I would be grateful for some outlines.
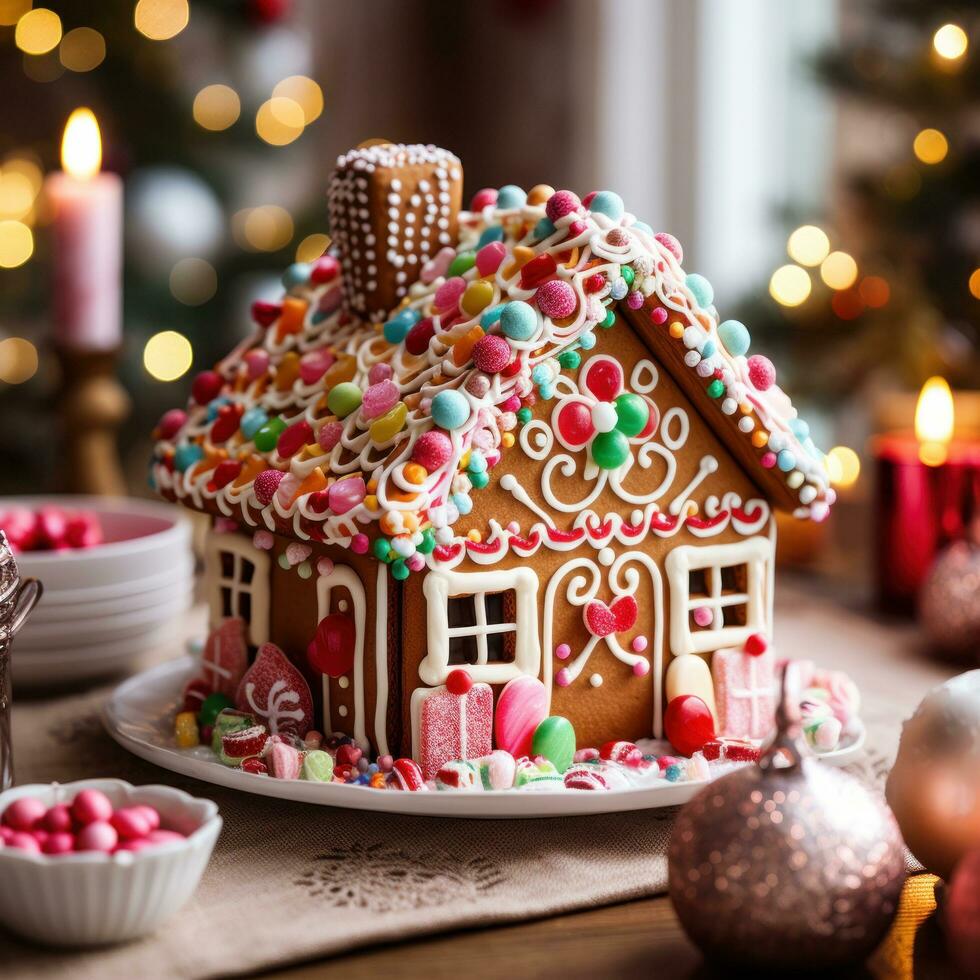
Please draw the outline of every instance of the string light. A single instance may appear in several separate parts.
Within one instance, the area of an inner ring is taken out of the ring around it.
[[[953,61],[959,59],[966,53],[968,46],[968,38],[966,32],[958,24],[948,23],[938,29],[933,36],[933,47],[937,54],[942,58]]]
[[[106,54],[105,40],[99,31],[86,27],[79,27],[68,32],[61,41],[59,56],[62,65],[69,70],[80,73],[90,71],[102,64]]]
[[[820,266],[820,275],[825,284],[832,289],[841,290],[849,288],[856,280],[858,273],[857,263],[851,255],[842,251],[834,251],[829,254]]]
[[[57,47],[62,37],[62,25],[59,15],[48,8],[38,8],[24,13],[16,23],[15,34],[15,42],[17,47],[26,54],[35,55],[43,55]]]
[[[305,115],[301,106],[292,99],[280,96],[275,96],[261,105],[256,115],[255,131],[263,141],[274,146],[283,146],[292,142],[302,134],[305,124]]]
[[[830,450],[826,457],[826,463],[829,477],[832,484],[839,488],[845,488],[854,485],[859,478],[861,467],[860,458],[854,450],[846,446],[836,446]]]
[[[24,383],[36,374],[39,361],[37,349],[31,342],[23,338],[11,337],[0,341],[0,381],[13,385]]]
[[[178,379],[188,371],[193,361],[193,349],[188,339],[177,331],[167,330],[158,333],[149,338],[144,347],[143,358],[144,367],[151,376],[160,381],[168,382]]]
[[[0,268],[12,269],[24,264],[33,254],[34,246],[33,235],[30,228],[23,221],[13,220],[0,220]]]
[[[299,105],[303,113],[305,126],[311,124],[323,112],[324,102],[321,87],[313,80],[301,74],[283,79],[273,89],[273,97],[287,98]]]
[[[201,89],[195,97],[193,105],[193,117],[201,127],[210,131],[221,131],[227,129],[237,121],[240,115],[241,107],[240,98],[235,90],[225,84],[212,84]]]
[[[188,0],[139,0],[134,11],[134,23],[137,30],[150,40],[161,41],[168,40],[179,34],[188,24],[190,14]]]
[[[780,304],[789,307],[794,307],[799,305],[807,299],[811,291],[811,282],[810,277],[806,270],[797,265],[787,264],[777,269],[770,278],[769,291],[772,297]]]
[[[813,225],[804,225],[794,231],[789,237],[787,247],[788,254],[796,262],[804,266],[818,266],[827,255],[830,248],[829,238],[823,230]]]
[[[180,302],[189,306],[198,306],[210,300],[216,294],[218,281],[215,268],[204,259],[189,257],[177,262],[172,269],[169,278],[170,293]]]
[[[968,282],[969,291],[975,298],[980,299],[980,268],[976,268],[970,275]]]
[[[918,133],[913,142],[913,152],[920,162],[930,165],[939,164],[948,154],[948,142],[944,134],[937,129],[927,128]]]
[[[301,241],[297,247],[295,255],[297,262],[312,262],[321,257],[329,246],[331,239],[324,233],[315,233],[309,235]]]

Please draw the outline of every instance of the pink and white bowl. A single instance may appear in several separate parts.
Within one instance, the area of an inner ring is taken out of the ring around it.
[[[163,785],[134,786],[118,779],[88,779],[65,784],[40,784],[19,786],[0,794],[0,813],[16,798],[34,796],[47,806],[70,802],[80,790],[89,788],[103,791],[116,807],[148,804],[158,810],[166,826],[187,835],[182,839],[135,851],[118,851],[112,854],[92,851],[50,856],[9,847],[0,848],[0,925],[39,943],[60,946],[97,946],[134,939],[154,931],[181,908],[193,895],[208,863],[223,823],[215,803]]]

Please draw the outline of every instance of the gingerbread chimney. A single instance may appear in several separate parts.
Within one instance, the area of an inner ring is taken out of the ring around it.
[[[441,247],[454,243],[461,201],[462,173],[461,163],[453,154],[436,146],[377,143],[356,148],[339,158],[328,191],[330,231],[340,250],[346,285],[346,303],[351,310],[370,319],[380,320],[405,296],[410,285],[418,279],[422,267]]]

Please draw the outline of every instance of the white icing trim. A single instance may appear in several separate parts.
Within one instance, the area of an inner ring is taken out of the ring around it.
[[[389,754],[387,739],[388,691],[388,670],[389,662],[388,639],[388,565],[378,561],[376,584],[375,649],[376,687],[375,710],[375,737],[379,755]]]
[[[226,586],[232,590],[232,616],[239,615],[238,597],[243,594],[249,594],[251,601],[251,611],[248,621],[248,634],[250,645],[258,647],[269,640],[270,583],[270,571],[271,563],[269,554],[255,547],[249,538],[239,533],[219,534],[212,531],[206,536],[204,551],[204,568],[205,592],[208,597],[212,629],[224,619],[221,591]],[[233,572],[231,580],[222,576],[221,557],[223,553],[233,556]],[[241,582],[241,563],[244,559],[255,566],[251,583]]]

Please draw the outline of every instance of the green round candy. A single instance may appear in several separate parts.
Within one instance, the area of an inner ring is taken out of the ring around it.
[[[404,559],[399,558],[392,562],[390,566],[392,575],[396,580],[403,581],[408,578],[410,571]]]
[[[576,738],[573,726],[568,719],[560,716],[550,716],[539,723],[533,732],[531,751],[532,757],[543,756],[553,764],[559,773],[564,773],[572,763],[576,749]]]
[[[649,407],[642,397],[632,393],[623,393],[616,398],[615,407],[617,418],[616,428],[628,437],[632,438],[640,433],[645,427],[649,420]]]
[[[256,448],[261,452],[269,452],[276,448],[280,436],[286,427],[286,423],[280,418],[276,417],[265,423],[254,435],[254,443]]]
[[[227,708],[234,708],[234,702],[224,694],[216,692],[209,695],[202,703],[198,716],[199,723],[202,727],[207,726],[213,726],[220,712]]]
[[[362,399],[362,392],[358,385],[351,382],[341,382],[331,389],[327,397],[327,406],[330,411],[339,418],[345,418],[360,407]]]
[[[559,363],[563,368],[571,370],[578,368],[581,362],[581,355],[576,351],[566,351],[558,356]]]
[[[523,406],[517,413],[517,417],[518,421],[525,424],[531,421],[532,415],[531,409]]]
[[[591,453],[594,461],[601,469],[612,470],[617,469],[625,463],[630,453],[629,443],[626,435],[617,428],[607,432],[599,433],[594,439],[591,446]]]
[[[435,544],[435,537],[432,528],[426,528],[422,533],[422,540],[417,546],[417,551],[423,554],[428,554],[433,551]]]
[[[489,482],[489,475],[485,472],[469,472],[469,478],[471,483],[474,488],[481,489],[485,488]]]
[[[718,399],[725,393],[725,384],[719,379],[714,379],[708,386],[707,391],[710,397]]]
[[[603,328],[608,329],[614,325],[615,321],[615,313],[611,308],[607,310],[604,320],[600,323]]]
[[[373,542],[372,549],[376,558],[387,563],[389,560],[389,556],[391,548],[390,543],[387,538],[379,537]]]
[[[467,271],[475,265],[475,251],[462,251],[452,261],[448,269],[447,276],[452,277],[462,276]]]
[[[620,274],[628,286],[632,286],[635,279],[635,272],[631,266],[622,266],[620,269]]]
[[[305,753],[301,770],[301,779],[312,781],[330,782],[333,774],[333,760],[328,752],[321,750],[312,750]]]

